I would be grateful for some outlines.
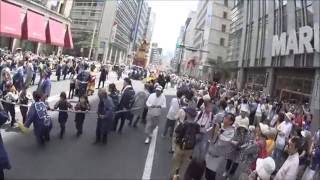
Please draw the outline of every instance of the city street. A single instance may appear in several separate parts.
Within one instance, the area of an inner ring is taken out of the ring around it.
[[[84,134],[78,139],[75,134],[74,114],[69,113],[65,138],[61,141],[58,137],[59,127],[57,120],[57,113],[51,113],[54,123],[54,127],[51,133],[51,141],[44,148],[37,145],[33,133],[26,134],[8,129],[2,129],[2,136],[13,168],[5,173],[8,179],[106,179],[140,179],[146,174],[153,179],[167,179],[169,174],[171,156],[168,152],[169,148],[169,139],[162,139],[159,135],[163,128],[165,121],[162,121],[157,133],[156,144],[151,150],[149,150],[149,145],[144,144],[145,135],[144,134],[144,126],[140,125],[137,129],[125,126],[123,134],[111,133],[108,142],[106,146],[92,144],[95,138],[96,114],[91,114],[87,115],[84,125]],[[60,92],[63,90],[67,92],[69,87],[69,80],[64,81],[53,82],[52,95],[49,100],[51,107],[57,100]],[[154,151],[153,162],[151,160],[152,171],[145,170],[145,166],[147,161],[150,167],[150,158],[147,160],[148,151]],[[97,109],[98,99],[96,94],[89,98],[90,103],[94,112]],[[139,81],[134,81],[134,88],[137,92],[143,90],[143,84]],[[112,73],[109,82],[113,81],[117,78]],[[170,95],[175,94],[172,89],[165,92]],[[122,80],[114,82],[120,87],[122,83]],[[167,96],[167,103],[171,101],[171,96]],[[166,113],[163,113],[163,120],[165,120]],[[168,111],[165,108],[164,112]]]

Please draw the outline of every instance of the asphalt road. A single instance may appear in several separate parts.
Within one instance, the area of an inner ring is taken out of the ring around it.
[[[93,145],[95,138],[96,118],[96,114],[88,114],[85,119],[83,135],[79,138],[76,137],[76,133],[74,121],[74,114],[69,113],[65,137],[61,141],[58,137],[59,131],[59,126],[57,120],[57,113],[51,113],[55,124],[51,133],[51,141],[44,147],[39,147],[36,143],[33,133],[23,134],[15,129],[3,127],[1,131],[6,149],[8,153],[12,166],[11,170],[5,172],[6,179],[124,179],[142,179],[145,169],[146,162],[148,158],[149,145],[144,144],[145,135],[143,125],[139,125],[137,129],[132,128],[125,125],[122,135],[111,132],[107,146],[97,145]],[[169,174],[172,155],[168,153],[170,143],[170,139],[163,139],[160,135],[163,131],[166,113],[168,108],[163,111],[163,117],[160,123],[157,138],[155,146],[151,151],[155,151],[151,163],[150,179],[169,179]],[[51,107],[58,100],[58,96],[61,91],[68,91],[69,87],[69,81],[53,82],[52,95],[49,99]],[[98,101],[96,94],[89,98],[93,110],[96,110]],[[133,86],[137,92],[143,89],[143,84],[139,81],[135,81]],[[166,91],[168,106],[175,91],[171,89]],[[115,74],[111,74],[111,80],[108,82],[115,82],[121,88],[122,81],[115,81]]]

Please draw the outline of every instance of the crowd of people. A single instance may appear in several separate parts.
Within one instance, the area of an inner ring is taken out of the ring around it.
[[[166,136],[169,129],[172,142],[169,152],[173,154],[171,173],[171,178],[177,180],[179,176],[187,180],[192,179],[196,180],[204,178],[208,180],[221,179],[260,179],[264,180],[273,179],[277,180],[312,179],[319,179],[320,151],[320,128],[314,132],[311,131],[311,124],[314,120],[308,102],[299,103],[274,98],[259,91],[246,90],[238,91],[232,81],[222,84],[197,81],[185,77],[178,80],[176,97],[171,100],[166,122],[162,137]]]
[[[182,177],[186,180],[196,180],[204,178],[208,180],[221,179],[259,179],[266,180],[270,179],[281,180],[308,179],[317,178],[320,166],[320,130],[312,131],[311,125],[314,120],[308,102],[298,103],[275,98],[258,91],[246,90],[238,91],[233,80],[226,83],[208,82],[161,72],[157,75],[151,73],[145,84],[143,91],[135,92],[130,78],[124,78],[122,90],[118,90],[114,83],[109,84],[107,90],[104,86],[108,76],[109,68],[103,65],[100,69],[98,88],[99,104],[96,112],[97,116],[95,144],[107,144],[109,131],[115,131],[121,134],[126,121],[129,120],[129,126],[137,127],[139,123],[145,124],[145,144],[149,144],[152,140],[154,130],[163,119],[162,115],[167,105],[167,98],[163,92],[170,86],[176,88],[176,96],[170,101],[162,137],[171,136],[169,152],[173,154],[171,167],[170,178],[175,179]],[[53,123],[47,110],[59,110],[58,121],[60,128],[60,139],[64,137],[69,110],[76,113],[75,118],[76,136],[80,137],[83,132],[83,123],[87,113],[92,110],[87,96],[92,95],[96,88],[96,65],[87,63],[80,59],[69,57],[45,57],[37,56],[29,52],[24,53],[19,49],[13,54],[0,55],[0,90],[1,94],[0,113],[0,126],[9,121],[12,127],[16,126],[16,117],[15,106],[19,104],[23,122],[23,127],[28,128],[33,124],[36,141],[43,146],[50,140],[50,133]],[[61,92],[59,101],[52,107],[48,105],[47,100],[51,93],[51,74],[55,71],[58,82],[61,76],[65,79],[70,79],[70,93]],[[0,143],[0,176],[3,177],[3,170],[11,168],[3,143]],[[27,89],[34,84],[38,72],[40,77],[37,90],[33,92],[32,97],[28,96]],[[74,107],[68,100],[75,95],[79,96],[79,100]],[[120,80],[123,70],[118,68],[117,73]]]

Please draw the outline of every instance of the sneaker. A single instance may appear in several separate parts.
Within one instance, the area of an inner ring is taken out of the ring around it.
[[[151,139],[150,137],[147,137],[145,141],[145,144],[149,144]]]

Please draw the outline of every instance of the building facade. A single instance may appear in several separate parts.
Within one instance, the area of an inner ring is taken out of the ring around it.
[[[187,47],[194,47],[193,43],[194,39],[195,32],[196,32],[195,28],[196,22],[196,11],[191,11],[189,14],[187,19],[185,23],[185,35],[184,42],[183,44]],[[191,66],[194,64],[190,64],[196,59],[197,53],[194,52],[190,50],[185,49],[183,52],[183,58],[181,62],[181,74],[186,74],[192,76],[194,76],[195,72],[194,70],[196,70]]]
[[[89,56],[95,60],[102,60],[106,59],[106,53],[110,40],[110,36],[116,9],[117,3],[116,1],[106,1],[92,0],[88,1],[80,0],[74,0],[71,16],[73,22],[72,31],[74,35],[75,46],[74,51],[75,56],[82,56],[87,57]]]
[[[157,43],[152,43],[151,47],[150,56],[149,65],[160,65],[161,63],[162,52],[162,48],[159,48]]]
[[[113,36],[108,49],[107,56],[107,60],[114,64],[130,63],[126,61],[133,57],[128,57],[128,55],[131,56],[131,51],[133,43],[135,31],[135,27],[136,21],[138,17],[139,7],[139,0],[133,0],[127,1],[117,0],[117,5],[115,10],[114,29]]]
[[[16,48],[21,48],[26,51],[31,51],[37,54],[61,54],[64,47],[65,48],[73,48],[71,30],[70,31],[71,24],[71,20],[69,17],[73,0],[56,0],[54,1],[42,0],[22,1],[14,0],[2,0],[0,7],[1,8],[0,13],[0,48],[7,48],[13,52]]]
[[[156,20],[156,16],[154,12],[152,10],[150,6],[148,9],[147,16],[147,20],[143,35],[145,40],[149,43],[151,42],[154,26]]]
[[[133,42],[132,50],[135,51],[137,51],[137,49],[140,45],[142,41],[143,39],[144,41],[144,34],[146,29],[147,29],[149,15],[148,17],[149,6],[145,0],[140,0],[139,3],[139,7],[138,14],[136,20]],[[151,11],[151,8],[150,9]]]
[[[183,58],[182,55],[184,53],[184,49],[178,46],[180,45],[184,45],[185,38],[185,34],[186,28],[185,26],[181,26],[180,29],[179,35],[177,39],[176,44],[177,45],[175,50],[173,59],[171,61],[171,68],[173,69],[179,74],[181,69],[182,59]],[[190,19],[189,20],[190,22]]]
[[[243,1],[243,22],[241,36],[241,42],[238,47],[240,50],[238,61],[238,69],[237,84],[239,88],[247,88],[264,91],[264,92],[280,99],[292,99],[299,103],[310,102],[315,119],[319,119],[320,91],[320,64],[319,43],[320,1],[312,0],[274,0],[272,1]]]
[[[219,63],[227,62],[227,57],[228,43],[230,27],[231,20],[230,19],[231,5],[230,0],[219,0],[213,1],[206,0],[202,1],[199,1],[198,7],[197,7],[195,32],[194,39],[194,44],[195,48],[199,50],[196,58],[195,69],[201,69],[195,76],[204,78],[211,81],[215,70],[215,66]]]

